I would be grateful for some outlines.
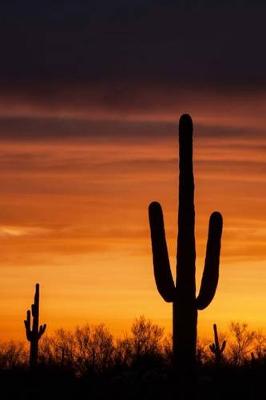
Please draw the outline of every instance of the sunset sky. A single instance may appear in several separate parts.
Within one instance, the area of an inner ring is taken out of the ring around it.
[[[266,89],[265,17],[266,7],[255,1],[230,1],[218,6],[208,1],[105,0],[92,2],[47,0],[41,4],[37,2],[2,2],[0,6],[0,86],[0,339],[24,339],[23,319],[32,299],[36,281],[41,284],[41,321],[47,323],[49,334],[59,327],[70,328],[87,323],[105,323],[115,335],[127,331],[134,318],[143,314],[171,331],[171,305],[165,303],[158,293],[154,282],[147,210],[149,203],[155,199],[163,205],[168,245],[174,274],[177,235],[178,119],[183,112],[190,113],[194,122],[194,158],[198,289],[204,261],[209,214],[216,209],[223,214],[224,227],[218,289],[212,304],[199,314],[199,333],[210,336],[214,321],[224,330],[231,321],[244,321],[254,328],[266,328]]]

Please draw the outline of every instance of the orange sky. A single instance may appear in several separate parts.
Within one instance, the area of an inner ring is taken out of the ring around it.
[[[197,277],[201,278],[205,249],[209,214],[216,209],[223,213],[224,221],[220,276],[217,294],[208,309],[199,313],[199,334],[211,334],[211,323],[216,322],[224,329],[231,320],[246,321],[254,328],[266,326],[266,299],[265,295],[266,273],[266,162],[265,108],[266,99],[260,96],[248,96],[245,101],[239,96],[229,97],[212,94],[201,99],[199,92],[192,97],[166,99],[163,93],[154,107],[130,107],[130,102],[121,110],[116,111],[109,106],[86,110],[86,103],[71,108],[69,104],[55,104],[50,106],[12,99],[6,102],[0,98],[0,233],[1,246],[0,263],[0,339],[24,339],[23,321],[26,310],[32,301],[35,281],[41,283],[41,321],[47,323],[49,333],[60,327],[71,328],[79,324],[104,322],[116,334],[127,330],[133,319],[141,314],[163,325],[169,330],[171,325],[171,306],[163,302],[156,289],[153,277],[147,210],[150,200],[160,200],[164,210],[169,250],[174,272],[175,258],[177,210],[177,121],[181,113],[190,112],[194,120],[194,156],[197,252]]]

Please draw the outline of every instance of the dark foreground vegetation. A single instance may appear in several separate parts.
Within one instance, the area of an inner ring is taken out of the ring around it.
[[[115,340],[104,325],[79,327],[74,331],[59,330],[51,336],[44,336],[39,342],[39,362],[37,367],[30,369],[28,349],[24,344],[11,342],[0,344],[0,375],[1,399],[107,399],[174,399],[183,398],[179,390],[179,377],[172,367],[171,338],[164,335],[163,329],[142,316],[133,323],[130,334],[126,337]],[[198,342],[197,351],[196,384],[196,399],[266,399],[265,379],[266,375],[266,337],[260,332],[251,331],[245,324],[232,323],[228,337],[221,333],[218,338],[224,350],[219,358],[213,351],[217,345],[213,339]],[[222,345],[226,338],[226,347]]]

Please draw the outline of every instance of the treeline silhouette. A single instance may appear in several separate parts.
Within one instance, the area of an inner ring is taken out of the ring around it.
[[[24,343],[8,342],[0,344],[0,377],[1,393],[5,394],[5,399],[27,399],[34,398],[67,399],[78,398],[103,399],[107,397],[121,399],[145,399],[174,398],[176,379],[172,363],[173,358],[171,337],[165,334],[163,328],[142,316],[133,322],[130,333],[124,337],[114,338],[105,325],[86,325],[71,331],[60,329],[49,335],[44,335],[39,344],[39,364],[33,369],[29,367],[28,350]],[[213,344],[211,340],[202,340],[197,343],[196,361],[197,375],[196,390],[198,398],[228,398],[261,399],[266,395],[263,378],[266,371],[266,337],[262,332],[250,330],[246,323],[232,322],[228,334],[215,332]],[[216,350],[212,345],[219,346],[221,353],[217,360]]]

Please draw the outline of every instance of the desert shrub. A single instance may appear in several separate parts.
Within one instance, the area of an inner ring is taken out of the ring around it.
[[[102,323],[101,325],[95,326],[86,325],[83,327],[77,327],[74,334],[75,348],[75,357],[76,369],[82,374],[86,373],[90,371],[97,373],[102,372],[113,365],[114,355],[114,348],[113,337],[105,326]]]
[[[9,369],[16,368],[16,367],[24,365],[26,360],[27,360],[27,352],[26,352],[24,344],[20,342],[8,341],[9,342],[4,342],[0,343],[0,369]]]
[[[230,331],[231,335],[229,343],[229,359],[231,363],[238,366],[244,364],[248,360],[249,360],[251,356],[251,352],[253,352],[255,344],[256,332],[252,330],[249,330],[247,323],[233,322],[230,325]]]

